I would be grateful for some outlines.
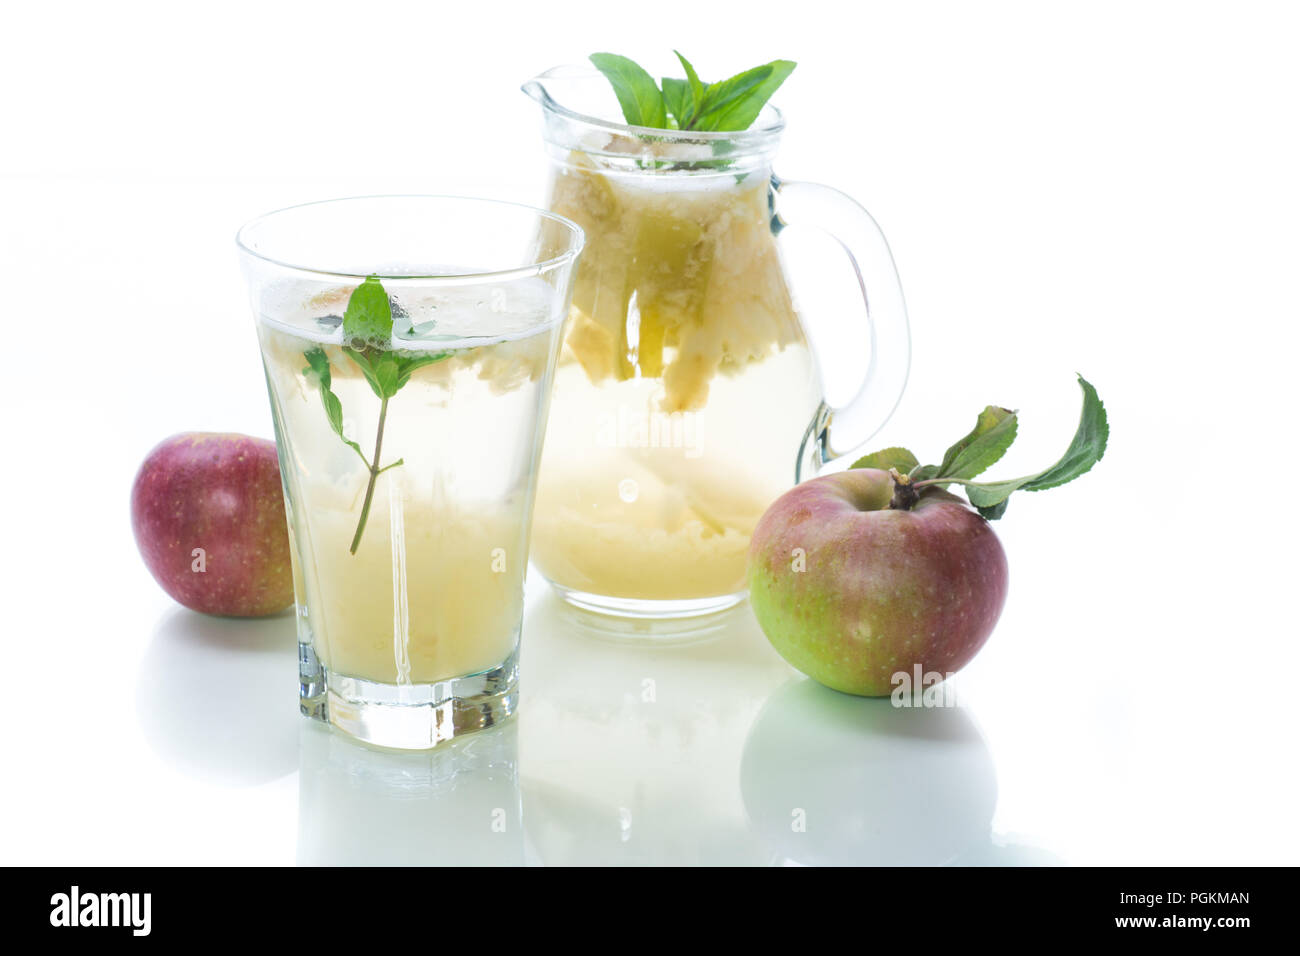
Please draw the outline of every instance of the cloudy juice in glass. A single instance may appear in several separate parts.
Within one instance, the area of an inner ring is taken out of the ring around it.
[[[510,204],[430,197],[382,197],[313,204],[271,214],[243,228],[240,239],[274,417],[294,563],[303,711],[381,747],[420,748],[499,722],[516,708],[518,646],[536,469],[573,262],[581,245],[581,231],[560,218]]]

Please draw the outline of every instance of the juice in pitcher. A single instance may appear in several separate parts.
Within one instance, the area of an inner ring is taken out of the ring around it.
[[[586,608],[632,617],[686,616],[719,610],[743,600],[749,536],[768,505],[789,487],[840,453],[831,442],[831,418],[854,419],[855,445],[884,423],[901,394],[909,355],[906,316],[889,249],[868,214],[840,192],[811,184],[783,183],[771,173],[784,123],[766,99],[795,65],[781,60],[714,85],[664,79],[662,92],[651,77],[627,59],[599,53],[591,58],[600,71],[558,67],[523,87],[541,105],[551,169],[547,208],[581,226],[587,235],[561,351],[539,487],[532,555],[537,567],[567,601]],[[821,227],[838,237],[863,287],[869,290],[873,353],[862,357],[863,386],[849,407],[831,410],[823,400],[819,374],[787,282],[777,235],[788,224]]]

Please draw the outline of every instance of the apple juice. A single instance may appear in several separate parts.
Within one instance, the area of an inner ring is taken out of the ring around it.
[[[390,684],[419,684],[488,671],[511,658],[518,642],[531,506],[529,484],[540,441],[519,441],[516,436],[539,435],[549,387],[548,360],[558,342],[559,323],[546,315],[546,288],[532,300],[526,282],[406,304],[409,334],[395,333],[393,346],[402,356],[427,358],[383,409],[381,466],[363,528],[358,531],[370,474],[362,457],[372,454],[381,425],[381,403],[357,365],[348,359],[335,324],[347,292],[308,299],[298,320],[261,316],[258,329],[281,450],[301,636],[330,674]],[[330,364],[330,388],[342,410],[342,437],[333,429],[306,353],[320,348]]]
[[[709,175],[623,173],[597,167],[591,158],[576,152],[557,165],[549,208],[581,225],[587,236],[562,349],[538,491],[533,562],[561,592],[619,600],[678,601],[733,596],[743,591],[749,535],[767,506],[794,482],[797,450],[821,399],[818,376],[787,287],[771,225],[767,176],[722,171]]]

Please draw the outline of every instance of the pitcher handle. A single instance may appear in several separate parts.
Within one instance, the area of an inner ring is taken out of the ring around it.
[[[803,480],[806,466],[815,474],[827,463],[859,450],[888,421],[902,397],[910,369],[910,332],[901,285],[890,248],[877,223],[863,207],[843,192],[820,184],[784,181],[773,175],[773,226],[776,231],[786,225],[803,225],[818,228],[837,240],[848,256],[862,291],[870,340],[870,360],[856,395],[843,407],[831,408],[823,402],[806,435],[797,466],[796,480]]]

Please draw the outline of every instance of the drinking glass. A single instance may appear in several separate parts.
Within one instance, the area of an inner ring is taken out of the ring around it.
[[[569,304],[571,275],[584,240],[580,228],[556,215],[507,203],[453,197],[393,196],[333,200],[275,211],[244,226],[237,238],[255,317],[274,421],[292,553],[299,646],[301,711],[371,744],[418,750],[497,723],[516,710],[519,637],[535,478],[561,329]]]
[[[533,562],[564,598],[580,607],[630,617],[683,617],[714,612],[744,600],[747,551],[752,530],[768,505],[790,486],[861,446],[887,420],[902,395],[910,362],[910,339],[902,292],[888,245],[871,216],[848,196],[830,187],[779,179],[771,166],[785,124],[778,110],[768,105],[750,129],[734,133],[630,127],[611,115],[617,108],[608,84],[596,71],[556,68],[523,87],[541,106],[550,167],[549,209],[578,223],[587,235],[557,374],[550,427],[539,482]],[[819,370],[792,293],[777,236],[787,225],[812,227],[832,235],[847,254],[826,266],[855,278],[867,308],[847,320],[865,323],[871,346],[855,360],[862,373],[860,388],[847,404],[834,408],[824,399]]]

